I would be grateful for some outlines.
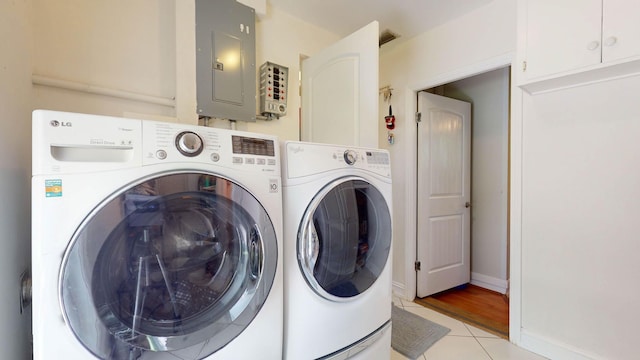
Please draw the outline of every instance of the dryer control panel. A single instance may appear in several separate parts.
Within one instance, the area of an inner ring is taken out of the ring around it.
[[[286,161],[287,174],[283,174],[284,177],[291,178],[302,177],[332,171],[337,171],[347,169],[351,169],[365,171],[387,177],[391,177],[390,160],[390,156],[389,152],[383,149],[374,149],[337,145],[333,145],[292,141],[284,142],[283,149],[285,153],[284,161]]]

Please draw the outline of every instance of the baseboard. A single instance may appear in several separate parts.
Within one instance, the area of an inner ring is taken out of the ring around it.
[[[503,294],[506,294],[508,287],[508,281],[492,277],[477,273],[471,273],[471,284]],[[393,281],[392,284],[392,294],[398,297],[409,301],[413,301],[413,299],[408,299],[407,290],[404,283],[397,282]]]
[[[472,272],[471,277],[471,284],[503,294],[507,294],[508,285],[508,281],[502,279],[496,278],[481,274]]]
[[[529,331],[525,329],[521,329],[520,334],[520,341],[516,344],[525,349],[550,359],[577,360],[604,360],[606,359],[593,354],[588,354],[581,350],[535,333]]]
[[[413,301],[413,299],[407,299],[406,289],[405,288],[405,284],[397,282],[393,281],[395,282],[392,282],[392,295],[400,298],[404,300]]]

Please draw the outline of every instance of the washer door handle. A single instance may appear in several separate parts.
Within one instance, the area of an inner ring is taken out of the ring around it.
[[[263,262],[262,237],[258,228],[257,224],[255,224],[250,232],[249,254],[250,272],[251,278],[255,280],[259,278],[262,272]]]
[[[312,274],[318,258],[319,252],[319,241],[315,227],[312,221],[308,221],[307,226],[306,235],[303,242],[303,252],[304,262],[307,269]]]

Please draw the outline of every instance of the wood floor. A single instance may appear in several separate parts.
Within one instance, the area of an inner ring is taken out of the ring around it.
[[[508,327],[509,319],[509,310],[508,299],[505,295],[473,285],[468,284],[423,298],[416,298],[414,302],[437,311],[507,339],[509,335]]]

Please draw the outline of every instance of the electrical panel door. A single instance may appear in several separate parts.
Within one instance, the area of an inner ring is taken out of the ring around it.
[[[255,15],[255,10],[234,0],[196,0],[196,64],[197,106],[198,114],[202,116],[233,120],[250,121],[256,121]]]

